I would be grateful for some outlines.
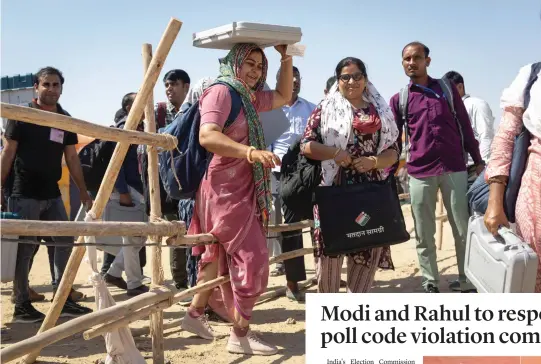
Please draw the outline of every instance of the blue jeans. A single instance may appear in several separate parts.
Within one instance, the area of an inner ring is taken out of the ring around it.
[[[10,196],[8,204],[9,211],[19,214],[23,219],[30,220],[63,221],[68,221],[66,211],[61,197],[45,200],[40,200]],[[29,301],[29,284],[28,279],[31,261],[37,245],[22,243],[18,245],[17,261],[13,286],[14,286],[15,304],[19,305],[25,302]],[[56,290],[60,282],[72,250],[71,246],[66,247],[55,247],[53,260],[54,264],[53,289]],[[64,237],[51,237],[54,242],[73,245],[74,241],[73,237]],[[21,237],[21,239],[37,241],[35,237]]]

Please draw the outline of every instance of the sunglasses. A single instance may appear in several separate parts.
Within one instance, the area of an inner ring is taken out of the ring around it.
[[[350,74],[343,74],[339,76],[339,79],[342,81],[347,83],[348,82],[353,78],[353,80],[358,82],[359,81],[364,78],[364,74],[361,72],[356,72],[358,73]]]

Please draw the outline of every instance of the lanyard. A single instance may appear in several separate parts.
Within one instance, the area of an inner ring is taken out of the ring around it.
[[[423,91],[428,92],[434,94],[438,99],[442,96],[439,95],[433,90],[429,88],[418,84],[413,84],[416,86],[423,90]],[[445,94],[443,94],[443,98],[446,99]]]

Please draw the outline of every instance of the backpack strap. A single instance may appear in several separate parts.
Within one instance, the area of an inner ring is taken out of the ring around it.
[[[231,125],[237,118],[240,113],[240,111],[242,107],[242,100],[239,93],[235,90],[229,86],[229,90],[232,102],[231,105],[231,110],[227,121],[225,126],[227,127]]]
[[[166,126],[166,121],[167,103],[163,102],[161,102],[157,103],[156,121],[158,128],[162,128]]]
[[[453,97],[452,86],[450,82],[446,77],[442,79],[437,79],[438,83],[443,90],[444,96],[447,101],[450,110],[452,114],[460,134],[462,151],[464,159],[467,165],[468,159],[468,155],[465,150],[464,143],[464,136],[463,132],[462,127],[458,119],[454,105],[454,101]]]
[[[408,114],[408,107],[409,87],[407,86],[400,90],[399,95],[399,110],[400,116],[403,120],[404,138],[405,136],[404,148],[406,155],[406,162],[410,161],[409,160],[409,151],[410,147],[409,142]]]
[[[230,94],[231,100],[231,109],[225,124],[224,126],[224,130],[232,124],[237,118],[240,113],[242,106],[242,100],[240,94],[233,88],[227,83],[218,81],[216,84],[221,84],[227,86]]]
[[[456,113],[454,106],[454,102],[452,90],[451,85],[448,79],[444,78],[443,79],[439,79],[437,80],[444,93],[444,96],[447,101],[451,112],[455,115]]]
[[[537,81],[539,72],[541,71],[541,62],[538,62],[531,65],[531,71],[529,79],[524,91],[524,109],[525,111],[528,107],[530,102],[530,91],[534,83]]]

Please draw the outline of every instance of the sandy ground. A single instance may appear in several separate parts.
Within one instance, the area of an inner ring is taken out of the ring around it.
[[[281,348],[277,355],[269,357],[245,357],[225,352],[226,338],[211,343],[181,331],[179,327],[164,332],[166,357],[172,363],[198,363],[214,361],[218,363],[305,363],[305,315],[304,304],[294,303],[283,296],[260,304],[255,308],[252,328],[256,331],[263,333],[265,339]],[[414,239],[409,242],[392,247],[393,259],[396,267],[396,271],[378,271],[372,292],[421,292],[419,271],[416,258]],[[41,353],[40,363],[95,363],[105,359],[105,347],[103,338],[99,337],[86,342],[80,333],[45,348]],[[1,348],[34,335],[39,330],[40,324],[10,324],[13,312],[13,306],[10,302],[12,283],[1,284],[2,310],[2,327],[7,329],[9,340],[2,339]],[[46,301],[34,304],[37,309],[46,313],[52,298],[52,293],[46,248],[41,247],[30,275],[31,286],[37,291],[46,295]],[[452,236],[449,225],[445,224],[443,249],[438,252],[438,262],[441,275],[441,292],[448,292],[447,283],[457,278],[457,273]],[[92,286],[87,282],[90,271],[88,265],[83,261],[75,282],[75,288],[85,293],[88,297],[83,304],[95,308]],[[135,337],[136,344],[145,357],[148,363],[152,363],[151,340],[149,336]],[[183,316],[186,309],[178,304],[164,311],[164,321],[168,322]],[[116,302],[127,300],[125,293],[115,287],[109,287]],[[311,255],[305,257],[308,278],[314,275],[313,259]],[[269,290],[285,284],[283,276],[270,279]],[[166,278],[170,278],[168,252],[164,250],[163,259]],[[148,321],[139,321],[130,327],[142,327],[148,325]],[[406,207],[405,214],[408,228],[413,225]],[[217,326],[216,330],[225,333],[230,329],[226,326]],[[304,246],[311,246],[309,235],[305,235]],[[146,264],[145,274],[150,276],[150,264]],[[285,322],[291,317],[297,322],[293,325]],[[313,286],[308,292],[317,292]]]

